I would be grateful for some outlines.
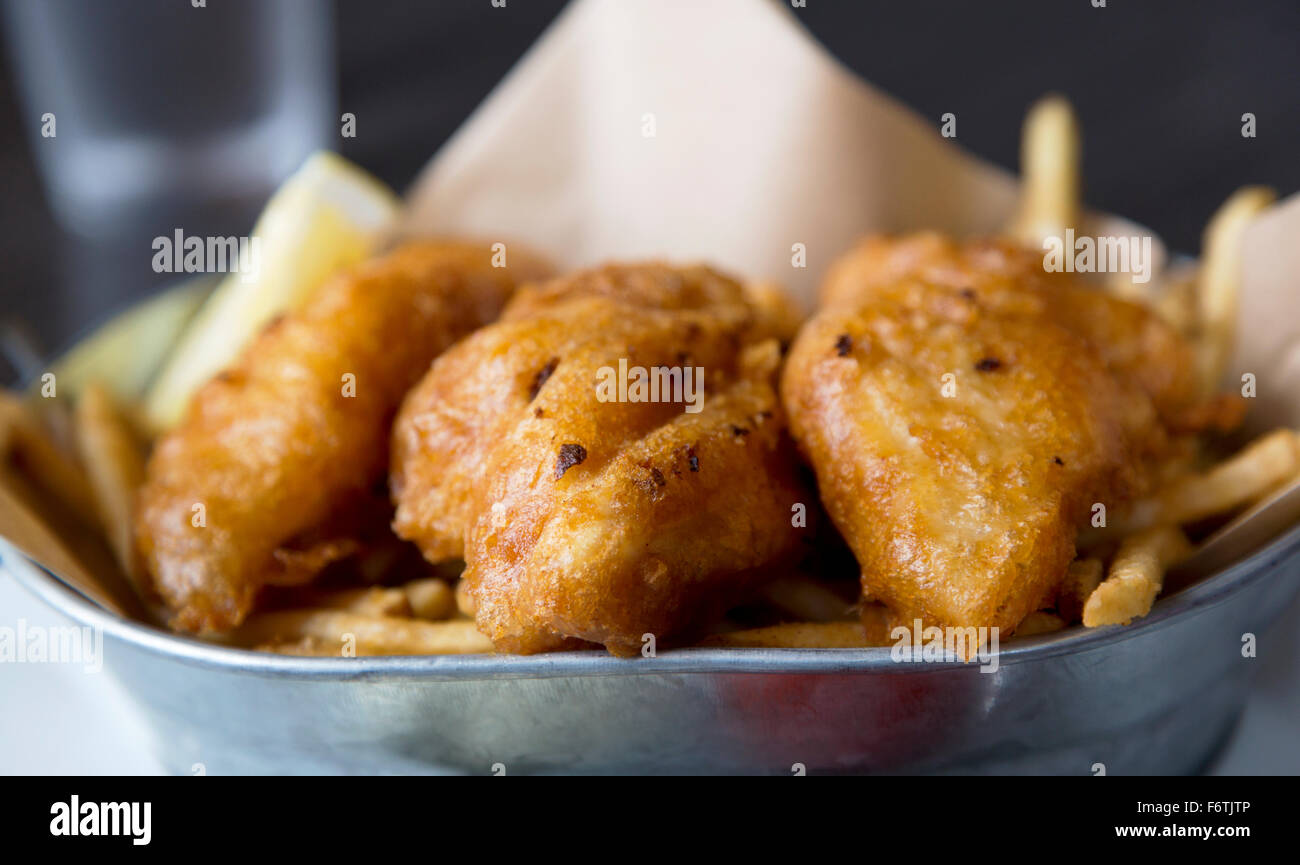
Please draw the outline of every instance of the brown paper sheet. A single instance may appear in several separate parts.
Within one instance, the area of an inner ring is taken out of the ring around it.
[[[824,265],[866,231],[934,228],[960,234],[990,232],[1005,222],[1015,206],[1016,184],[1008,173],[971,157],[938,135],[939,121],[926,122],[844,69],[805,32],[782,5],[758,0],[576,0],[432,161],[410,190],[407,229],[412,233],[457,233],[527,242],[571,267],[612,259],[657,257],[710,261],[744,277],[778,279],[809,307]],[[807,267],[792,267],[795,243],[806,245]]]
[[[801,28],[785,4],[751,0],[576,0],[429,164],[410,190],[405,228],[407,234],[454,233],[527,242],[570,267],[612,259],[664,257],[685,261],[706,260],[745,277],[778,280],[809,310],[821,274],[828,263],[865,232],[931,228],[959,235],[992,234],[1006,224],[1016,204],[1017,182],[1008,172],[975,158],[939,134],[940,118],[923,119],[847,71]],[[1123,220],[1100,218],[1098,233],[1149,233]],[[806,265],[794,266],[795,244],[804,244]]]
[[[1252,432],[1260,432],[1280,426],[1300,427],[1300,198],[1300,194],[1289,197],[1256,218],[1246,230],[1243,247],[1243,272],[1233,356],[1224,383],[1240,387],[1243,376],[1248,373],[1255,375],[1257,397],[1246,419]]]

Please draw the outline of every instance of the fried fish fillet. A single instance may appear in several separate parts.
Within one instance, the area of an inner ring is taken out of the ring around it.
[[[258,590],[296,557],[283,549],[354,506],[385,473],[390,422],[406,391],[424,374],[432,360],[454,342],[495,317],[520,281],[545,275],[546,267],[523,252],[511,251],[508,267],[493,267],[491,249],[474,243],[413,242],[326,285],[305,307],[274,322],[247,349],[237,364],[206,385],[196,396],[180,426],[157,442],[138,501],[136,539],[155,589],[173,612],[173,626],[189,631],[221,631],[237,626],[253,606]]]
[[[823,504],[859,560],[864,591],[888,605],[902,622],[955,627],[1000,627],[1006,633],[1049,599],[1074,556],[1077,529],[1099,503],[1114,509],[1144,484],[1144,466],[1159,459],[1174,433],[1205,412],[1199,410],[1191,348],[1149,311],[1043,269],[1041,255],[1000,242],[957,243],[935,234],[868,239],[833,265],[823,288],[822,308],[801,330],[788,359],[781,387],[793,434],[816,471]]]
[[[797,319],[774,295],[761,296],[706,268],[643,264],[609,266],[526,288],[513,300],[499,322],[478,332],[440,358],[406,400],[395,426],[391,478],[398,535],[415,541],[432,562],[463,555],[478,626],[500,650],[529,653],[562,648],[579,640],[603,644],[616,654],[635,654],[647,633],[662,641],[699,623],[800,550],[801,529],[791,525],[792,506],[810,501],[801,485],[776,392],[781,340],[791,338]],[[616,370],[665,375],[660,401],[633,401],[600,386]],[[691,405],[688,385],[701,372],[702,400]]]

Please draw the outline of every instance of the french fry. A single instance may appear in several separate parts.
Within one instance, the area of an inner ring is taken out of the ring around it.
[[[860,648],[875,645],[868,638],[868,629],[861,622],[800,622],[715,634],[704,639],[698,645],[704,647],[752,648]]]
[[[75,438],[75,422],[68,399],[42,398],[38,400],[32,398],[25,403],[38,429],[46,435],[48,441],[60,452],[66,454],[77,454]]]
[[[1026,637],[1052,633],[1062,630],[1067,626],[1066,620],[1059,615],[1043,610],[1032,612],[1021,621],[1014,631],[1014,637]]]
[[[43,497],[24,476],[7,466],[0,466],[0,534],[35,561],[99,606],[124,618],[147,617],[124,578],[118,573],[110,551],[103,545],[86,541],[97,541],[81,522],[51,521],[38,500]]]
[[[452,618],[457,610],[455,594],[450,585],[444,580],[437,578],[411,580],[401,590],[407,600],[410,611],[417,618],[434,621]]]
[[[1300,473],[1300,439],[1293,430],[1280,429],[1259,438],[1236,454],[1203,473],[1187,476],[1162,490],[1155,497],[1137,502],[1126,516],[1122,516],[1117,527],[1121,533],[1130,533],[1162,523],[1184,524],[1233,510],[1260,498],[1274,488]]]
[[[368,616],[341,610],[309,609],[264,613],[251,616],[230,638],[237,644],[254,646],[314,639],[323,645],[343,648],[352,645],[358,655],[426,655],[487,653],[493,650],[492,642],[477,630],[472,622],[460,620],[433,622],[385,616]]]
[[[146,600],[148,592],[134,543],[132,518],[134,497],[145,477],[145,464],[141,446],[132,428],[106,389],[96,382],[85,387],[77,402],[74,417],[75,443],[94,495],[99,522],[120,566],[141,598]]]
[[[1045,237],[1063,235],[1066,228],[1078,226],[1080,206],[1080,135],[1077,120],[1069,102],[1063,96],[1053,95],[1039,100],[1030,110],[1022,129],[1021,158],[1022,190],[1018,212],[1008,232],[1026,246],[1040,248]]]
[[[847,602],[832,590],[810,578],[783,577],[767,585],[762,592],[763,599],[791,617],[810,622],[824,622],[847,621],[852,619],[852,604]]]
[[[1203,386],[1207,392],[1213,392],[1221,378],[1232,349],[1243,264],[1243,236],[1250,221],[1274,202],[1277,196],[1271,188],[1250,186],[1237,190],[1217,211],[1207,226],[1203,240],[1203,254],[1198,285],[1198,314],[1201,338],[1200,371]]]
[[[412,610],[406,592],[399,588],[365,587],[364,588],[344,589],[325,592],[315,591],[308,596],[305,606],[309,607],[342,611],[368,616],[410,617]]]
[[[1066,575],[1056,592],[1055,607],[1058,615],[1066,622],[1078,622],[1082,620],[1084,605],[1102,581],[1104,574],[1103,562],[1098,558],[1091,558],[1076,559],[1070,564]]]
[[[255,647],[256,650],[280,654],[317,657],[342,656],[341,647],[328,645],[316,638],[304,638],[297,640],[264,643]]]
[[[0,392],[0,453],[15,463],[24,476],[60,503],[75,517],[90,526],[98,525],[97,507],[94,495],[80,466],[50,442],[30,409],[21,398],[6,392]]]
[[[1193,265],[1172,265],[1162,277],[1151,307],[1165,322],[1169,324],[1185,337],[1190,336],[1196,328],[1199,320],[1199,295],[1197,287],[1198,271]]]
[[[1085,604],[1082,619],[1085,626],[1090,627],[1119,624],[1126,624],[1149,613],[1162,586],[1164,571],[1191,552],[1191,546],[1181,530],[1172,526],[1161,526],[1145,530],[1124,540],[1115,556],[1106,579],[1094,591]]]

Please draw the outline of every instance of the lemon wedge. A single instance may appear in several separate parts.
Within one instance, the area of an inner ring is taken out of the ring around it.
[[[197,389],[232,363],[258,332],[277,315],[300,307],[330,276],[367,258],[386,234],[398,211],[398,198],[384,184],[345,159],[327,151],[312,155],[273,195],[258,220],[248,246],[255,252],[256,266],[225,276],[195,315],[146,394],[143,408],[146,422],[159,433],[177,424]]]

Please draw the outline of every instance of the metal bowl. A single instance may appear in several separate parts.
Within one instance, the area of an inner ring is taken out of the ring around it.
[[[887,649],[847,650],[682,649],[627,661],[592,651],[535,656],[301,658],[223,648],[104,613],[0,540],[0,564],[48,604],[79,624],[102,630],[104,663],[153,723],[161,759],[168,769],[184,774],[201,761],[210,773],[417,772],[729,772],[791,774],[800,763],[807,772],[963,772],[1096,774],[1184,773],[1202,768],[1227,736],[1243,707],[1256,662],[1242,655],[1243,634],[1260,635],[1300,590],[1300,531],[1298,525],[1243,561],[1158,602],[1150,615],[1128,627],[1073,630],[1004,644],[995,673],[967,663],[898,663]],[[59,373],[61,387],[81,370],[143,387],[142,346],[160,356],[208,287],[196,282],[128,311],[76,348]],[[137,346],[124,358],[114,345]]]
[[[298,658],[214,646],[106,614],[3,544],[3,564],[28,588],[78,624],[102,630],[104,664],[152,721],[163,766],[183,774],[201,760],[211,774],[258,773],[582,772],[773,773],[881,772],[1096,773],[1187,773],[1202,767],[1229,733],[1244,704],[1256,661],[1242,656],[1243,634],[1260,634],[1300,590],[1299,526],[1225,571],[1157,603],[1151,615],[1130,626],[1068,631],[1005,645],[996,672],[984,673],[975,663],[896,663],[889,649],[845,650],[682,649],[627,661],[592,651],[533,656]]]

